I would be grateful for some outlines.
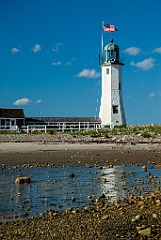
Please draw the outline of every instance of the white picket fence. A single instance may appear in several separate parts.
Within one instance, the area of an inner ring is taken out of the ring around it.
[[[63,131],[61,132],[68,131],[76,131],[92,129],[97,130],[101,128],[101,123],[99,122],[47,122],[49,123],[37,124],[29,124],[26,126],[21,126],[21,128],[19,128],[16,126],[8,127],[7,129],[3,128],[0,128],[0,131],[18,131],[16,132],[23,131],[28,133],[35,132],[43,132],[47,133],[49,131]]]
[[[68,131],[76,131],[92,129],[98,130],[101,126],[101,124],[97,122],[64,122],[54,122],[54,123],[38,125],[27,125],[26,129],[28,134],[29,133],[35,131],[45,131],[43,132],[47,133],[47,131],[55,130],[56,131],[63,131],[61,132]]]

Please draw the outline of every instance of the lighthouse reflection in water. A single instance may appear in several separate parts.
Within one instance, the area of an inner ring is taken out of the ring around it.
[[[101,192],[105,194],[106,198],[111,202],[118,198],[127,198],[129,190],[129,185],[127,188],[126,184],[127,184],[124,178],[125,174],[124,171],[124,167],[120,166],[118,166],[110,168],[104,167],[102,170],[100,174],[101,178],[100,189],[101,187]]]

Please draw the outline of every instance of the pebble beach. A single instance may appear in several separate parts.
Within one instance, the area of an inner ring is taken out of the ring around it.
[[[51,211],[48,217],[42,216],[28,220],[16,221],[17,220],[0,223],[0,239],[93,239],[161,239],[161,191],[155,187],[153,192],[142,195],[129,195],[127,199],[122,200],[116,199],[110,204],[104,195],[98,195],[92,206],[87,206],[80,210],[67,209],[62,215]],[[11,164],[20,165],[29,163],[35,165],[53,164],[56,166],[62,166],[66,165],[71,166],[104,166],[111,167],[115,165],[136,165],[143,164],[146,168],[146,164],[152,164],[160,168],[161,166],[161,137],[159,134],[155,139],[150,138],[146,139],[142,138],[140,134],[130,135],[111,136],[110,138],[93,138],[89,136],[73,136],[70,134],[57,134],[53,135],[45,134],[0,134],[0,166],[2,173],[5,166]]]

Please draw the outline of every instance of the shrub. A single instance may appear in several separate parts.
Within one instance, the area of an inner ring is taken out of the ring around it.
[[[104,137],[106,138],[110,138],[107,132],[106,134],[105,132]]]
[[[101,137],[101,133],[94,131],[92,132],[91,132],[90,136],[94,138]]]
[[[148,138],[152,137],[151,134],[146,131],[145,131],[140,135],[144,138]]]
[[[56,130],[48,130],[47,133],[51,135],[56,134],[57,134]]]

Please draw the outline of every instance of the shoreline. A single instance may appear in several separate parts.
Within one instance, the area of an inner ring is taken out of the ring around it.
[[[161,192],[155,189],[154,193],[148,193],[143,196],[138,195],[134,196],[129,196],[129,199],[125,199],[123,203],[119,198],[114,201],[112,205],[104,197],[98,196],[97,201],[89,203],[90,204],[80,211],[76,208],[64,213],[60,215],[55,212],[51,208],[49,212],[49,217],[41,216],[37,218],[20,220],[16,219],[10,222],[10,220],[0,224],[1,238],[7,240],[12,238],[13,240],[24,239],[40,239],[98,239],[96,240],[109,239],[113,240],[120,239],[161,239],[161,226],[160,228],[161,214],[160,208],[161,204]],[[20,141],[0,141],[0,170],[3,170],[3,165],[21,165],[25,163],[30,163],[29,167],[60,166],[96,166],[124,165],[154,164],[161,168],[161,146],[160,142],[155,143],[147,142],[111,142],[109,141],[105,143],[90,141],[75,141],[71,143],[71,140],[65,141],[58,139],[58,141],[46,141],[40,136],[33,141],[27,137],[21,136],[24,139]],[[148,175],[150,180],[151,175]]]
[[[22,152],[26,153],[30,152],[47,151],[51,151],[76,150],[108,150],[112,149],[116,150],[120,149],[135,150],[156,150],[161,151],[161,144],[155,143],[141,143],[133,144],[125,142],[126,143],[109,143],[111,142],[105,143],[100,143],[90,142],[86,143],[78,142],[71,143],[65,142],[56,142],[50,143],[52,142],[47,143],[37,142],[25,142],[17,143],[7,142],[4,142],[0,143],[0,153],[17,152]]]
[[[46,143],[38,142],[25,142],[19,143],[7,142],[0,142],[0,164],[22,164],[25,162],[49,162],[58,165],[66,165],[89,164],[106,165],[110,163],[115,164],[131,164],[152,163],[161,164],[161,144],[155,143],[139,143],[135,144],[127,143],[82,143],[78,142],[72,143],[64,142],[50,142]]]

